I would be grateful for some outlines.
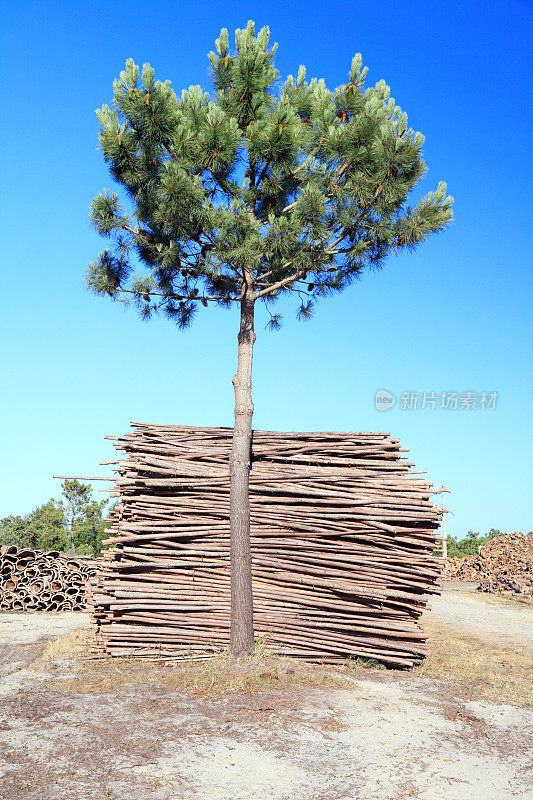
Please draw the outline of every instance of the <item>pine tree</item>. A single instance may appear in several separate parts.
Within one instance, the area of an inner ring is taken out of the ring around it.
[[[69,533],[70,547],[70,551],[75,553],[75,539],[76,530],[87,514],[87,510],[91,501],[91,494],[92,490],[90,484],[82,484],[76,479],[70,480],[66,478],[61,485],[62,492],[65,504],[65,515],[67,526]]]
[[[430,235],[443,230],[452,218],[452,202],[443,183],[411,208],[407,198],[426,170],[422,157],[423,136],[408,127],[407,116],[395,102],[384,80],[367,89],[360,54],[353,57],[348,82],[331,92],[322,80],[307,80],[304,66],[282,83],[274,66],[275,44],[269,48],[269,29],[265,27],[256,36],[253,21],[235,33],[236,51],[230,52],[227,29],[223,29],[209,58],[215,92],[211,95],[194,85],[177,97],[169,81],[158,82],[149,63],[140,68],[130,59],[114,84],[114,106],[98,109],[101,149],[113,175],[131,201],[130,211],[125,210],[116,193],[105,191],[94,199],[90,216],[97,230],[113,242],[88,269],[88,286],[97,293],[136,307],[144,319],[162,311],[181,328],[188,326],[197,310],[212,304],[239,308],[238,359],[234,378],[235,420],[230,466],[231,566],[232,597],[231,650],[238,655],[253,648],[253,629],[248,482],[253,404],[251,390],[255,303],[266,303],[272,330],[280,326],[282,316],[272,306],[283,294],[297,298],[297,317],[308,318],[319,301],[349,286],[366,268],[379,268],[390,253],[414,248]]]

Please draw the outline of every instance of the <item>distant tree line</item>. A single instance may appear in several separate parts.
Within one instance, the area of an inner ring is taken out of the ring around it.
[[[52,499],[23,516],[10,515],[0,520],[0,544],[13,545],[23,548],[68,551],[81,555],[97,555],[101,552],[104,535],[107,500],[98,501],[93,499],[91,486],[75,480],[65,480],[62,484],[62,495],[60,500]]]
[[[489,532],[485,534],[469,531],[466,537],[460,540],[454,537],[448,537],[447,542],[447,549],[448,557],[463,557],[473,555],[477,555],[479,547],[483,545],[491,539],[505,532],[497,529],[491,528]]]

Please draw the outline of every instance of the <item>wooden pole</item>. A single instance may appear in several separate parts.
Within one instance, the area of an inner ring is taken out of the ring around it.
[[[445,491],[450,491],[447,489],[442,489],[441,495],[442,501],[442,554],[444,559],[447,559],[447,540],[446,517],[446,513],[444,501],[444,495]]]

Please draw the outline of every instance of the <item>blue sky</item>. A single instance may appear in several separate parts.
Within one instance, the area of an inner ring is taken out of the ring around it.
[[[456,201],[454,227],[410,254],[391,258],[385,267],[321,306],[311,322],[296,322],[289,300],[283,308],[286,324],[277,334],[264,331],[264,313],[258,312],[254,375],[255,427],[284,430],[387,430],[400,437],[420,469],[427,469],[436,486],[450,486],[448,530],[461,537],[467,530],[531,530],[531,406],[533,402],[531,317],[532,235],[530,222],[532,97],[527,90],[533,23],[532,3],[381,2],[378,8],[366,2],[293,3],[93,2],[22,2],[3,4],[1,27],[3,122],[2,352],[0,516],[27,512],[60,491],[53,473],[87,475],[110,474],[97,463],[114,455],[104,435],[126,432],[130,420],[203,425],[232,425],[237,320],[233,311],[206,309],[183,334],[163,320],[143,324],[133,312],[91,295],[84,288],[84,270],[103,245],[87,221],[90,198],[113,183],[97,150],[97,122],[93,110],[112,99],[111,85],[128,57],[152,63],[160,80],[170,78],[176,91],[198,82],[209,89],[206,55],[223,25],[231,32],[253,18],[258,26],[268,24],[279,49],[276,64],[283,77],[305,63],[309,76],[323,77],[331,88],[345,81],[353,53],[361,51],[372,83],[384,77],[413,127],[426,135],[425,156],[429,169],[419,195],[445,180]],[[374,395],[379,388],[394,392],[498,392],[497,408],[482,410],[375,410]]]

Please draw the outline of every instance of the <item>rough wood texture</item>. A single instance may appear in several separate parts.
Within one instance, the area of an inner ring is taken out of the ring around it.
[[[84,610],[86,603],[86,587],[88,579],[96,574],[98,566],[96,560],[79,556],[71,557],[57,551],[47,551],[20,548],[13,546],[0,546],[0,610],[10,610],[27,611],[36,610],[49,611]]]
[[[231,585],[231,613],[230,650],[236,656],[252,652],[254,648],[253,604],[250,543],[249,482],[253,407],[252,396],[252,362],[255,337],[254,328],[254,305],[245,292],[241,302],[241,321],[238,339],[238,358],[237,371],[233,378],[235,394],[235,419],[229,464],[230,482],[230,563]]]
[[[250,482],[251,539],[255,632],[273,652],[337,663],[351,657],[374,658],[391,665],[410,666],[426,655],[425,635],[417,623],[430,594],[439,592],[440,559],[434,556],[435,538],[442,511],[430,501],[431,484],[412,471],[401,454],[399,441],[384,433],[286,433],[253,431]],[[114,496],[119,498],[111,525],[113,548],[106,552],[92,599],[96,651],[121,656],[203,658],[228,645],[230,613],[229,470],[232,429],[163,426],[133,423],[133,432],[116,440],[116,448],[125,454],[118,463]]]

